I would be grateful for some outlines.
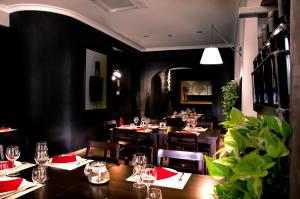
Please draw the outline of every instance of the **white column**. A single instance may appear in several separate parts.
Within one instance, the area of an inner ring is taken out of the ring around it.
[[[8,28],[9,24],[9,14],[10,13],[6,12],[4,8],[0,7],[0,25],[5,26],[7,26]]]

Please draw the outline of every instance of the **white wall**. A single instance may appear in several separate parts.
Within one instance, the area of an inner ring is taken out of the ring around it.
[[[0,25],[5,26],[9,26],[9,14],[6,12],[2,10],[1,9],[0,7]]]
[[[242,100],[241,98],[242,104],[242,112],[246,115],[253,116],[257,116],[257,113],[253,109],[253,103],[252,82],[252,78],[251,74],[253,70],[253,58],[257,55],[258,49],[258,21],[256,17],[251,18],[240,19],[238,25],[236,44],[236,47],[242,46],[242,57],[236,52],[235,59],[235,80],[239,81],[242,76]],[[260,4],[260,0],[249,0],[246,2],[246,6],[256,6]]]

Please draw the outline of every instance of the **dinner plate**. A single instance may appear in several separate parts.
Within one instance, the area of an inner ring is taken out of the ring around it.
[[[79,160],[80,162],[82,158],[80,156],[76,156],[76,161],[74,162],[60,163],[52,163],[52,158],[49,159],[49,163],[52,164],[58,165],[65,164],[63,165],[70,164],[74,164],[75,162],[75,164],[79,162]]]
[[[17,190],[5,192],[0,193],[0,196],[4,197],[2,196],[4,196],[20,190],[25,188],[28,183],[28,181],[27,181],[24,179],[23,179],[21,184],[20,185]],[[2,177],[1,179],[0,177],[0,181],[4,181],[16,179],[19,177]]]

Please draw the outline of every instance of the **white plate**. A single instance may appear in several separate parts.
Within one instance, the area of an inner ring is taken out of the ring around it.
[[[25,187],[28,183],[28,181],[24,180],[26,179],[23,179],[21,184],[20,185],[17,190],[13,191],[4,192],[0,193],[0,196],[5,196],[3,195],[11,194],[13,192],[18,191],[24,188],[25,188]],[[0,181],[5,181],[19,178],[17,177],[2,177],[1,179],[0,177]]]
[[[49,163],[52,164],[58,165],[65,164],[63,165],[68,164],[72,164],[76,163],[75,164],[82,159],[80,156],[76,156],[76,161],[74,162],[62,163],[52,163],[52,158],[49,159]]]

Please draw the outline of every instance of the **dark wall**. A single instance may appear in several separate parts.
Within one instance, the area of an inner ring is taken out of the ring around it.
[[[151,95],[150,99],[151,99],[150,105],[154,104],[151,109],[151,105],[147,114],[153,117],[160,117],[165,113],[162,111],[169,111],[169,107],[154,108],[154,106],[169,106],[167,98],[171,99],[172,109],[178,111],[179,111],[188,107],[180,104],[180,81],[185,80],[208,80],[212,81],[213,91],[213,105],[193,105],[188,108],[194,108],[207,112],[212,112],[216,122],[223,121],[223,116],[220,103],[221,97],[221,87],[234,78],[234,55],[232,50],[228,48],[224,48],[219,50],[220,52],[224,63],[221,65],[199,65],[203,50],[185,50],[173,51],[155,52],[143,53],[141,60],[141,64],[143,68],[141,74],[141,83],[147,92],[151,93],[153,90],[153,80],[155,80],[157,86],[159,84],[157,79],[160,77],[162,84],[161,94]],[[166,77],[162,76],[162,70],[166,76],[168,69],[180,67],[185,67],[190,69],[172,70],[171,73],[171,87],[172,91],[166,94]]]
[[[131,59],[136,51],[130,47],[72,18],[57,14],[45,12],[23,11],[10,14],[10,22],[9,35],[4,38],[10,40],[13,47],[9,54],[9,64],[1,64],[1,73],[7,76],[5,88],[11,95],[0,96],[5,98],[6,104],[1,104],[6,111],[3,121],[12,126],[18,128],[20,132],[28,134],[32,144],[38,140],[47,140],[53,153],[61,153],[78,149],[85,145],[88,138],[101,138],[103,120],[107,118],[117,118],[126,113],[125,117],[129,117],[131,113],[130,98],[130,92],[131,82],[130,76],[132,64]],[[108,55],[108,63],[107,110],[84,111],[84,77],[85,55],[86,48]],[[126,78],[122,78],[121,83],[122,89],[121,96],[115,97],[114,86],[110,80],[111,71],[115,67],[119,68]],[[122,49],[124,53],[112,51],[112,46]]]

